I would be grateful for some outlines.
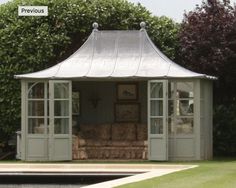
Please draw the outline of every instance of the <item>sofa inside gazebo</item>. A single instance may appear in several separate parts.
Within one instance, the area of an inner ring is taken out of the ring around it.
[[[22,117],[21,132],[18,136],[18,158],[22,160],[61,160],[84,159],[138,159],[161,160],[195,160],[210,159],[212,155],[212,81],[214,77],[193,72],[178,65],[165,56],[151,41],[145,29],[145,23],[141,22],[141,30],[128,30],[102,31],[98,30],[98,24],[93,24],[94,29],[84,44],[72,55],[60,63],[50,68],[38,72],[20,75],[16,75],[16,78],[21,79],[22,93]]]

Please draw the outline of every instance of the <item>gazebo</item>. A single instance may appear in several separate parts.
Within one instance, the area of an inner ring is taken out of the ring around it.
[[[166,161],[171,160],[202,160],[212,158],[212,81],[215,77],[193,72],[178,65],[165,56],[151,41],[146,31],[144,22],[141,22],[141,30],[98,30],[98,24],[94,23],[92,33],[81,47],[73,54],[65,60],[50,68],[37,72],[14,76],[21,80],[22,115],[21,132],[18,136],[18,142],[17,157],[22,160],[31,161],[42,160],[103,159],[142,159]]]

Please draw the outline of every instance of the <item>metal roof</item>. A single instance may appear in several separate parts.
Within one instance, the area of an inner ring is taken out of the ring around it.
[[[210,78],[214,79],[216,77],[209,76],[191,71],[173,62],[160,51],[153,43],[150,39],[145,29],[145,24],[141,23],[141,30],[103,30],[101,31],[97,29],[98,25],[93,24],[94,28],[91,34],[83,45],[73,54],[65,60],[50,68],[37,72],[27,74],[17,75],[14,77],[24,79],[24,78],[41,79],[83,79],[129,78]]]

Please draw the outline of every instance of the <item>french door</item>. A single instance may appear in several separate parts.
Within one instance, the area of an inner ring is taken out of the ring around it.
[[[63,81],[49,81],[49,145],[49,160],[72,160],[72,123],[71,116],[72,112],[71,101],[72,96],[71,95],[71,81]]]
[[[148,144],[149,160],[156,160],[163,161],[168,160],[168,139],[167,118],[167,85],[167,81],[163,80],[150,80],[152,81],[148,81]]]
[[[26,129],[24,130],[25,136],[25,150],[24,159],[33,161],[34,160],[72,160],[72,140],[71,105],[71,81],[64,81],[58,80],[56,81],[49,81],[29,82],[27,83],[26,110]]]

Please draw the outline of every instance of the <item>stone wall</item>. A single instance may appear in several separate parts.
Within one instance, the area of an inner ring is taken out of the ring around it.
[[[73,137],[73,160],[96,159],[147,159],[147,124],[131,123],[115,123],[111,124],[81,124],[79,134]]]

